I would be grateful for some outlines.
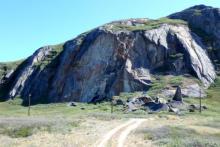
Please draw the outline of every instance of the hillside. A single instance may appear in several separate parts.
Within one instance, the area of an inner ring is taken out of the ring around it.
[[[12,62],[0,62],[0,147],[102,147],[220,147],[220,36],[220,9],[202,5],[198,5],[156,20],[145,18],[119,20],[110,22],[81,34],[75,38],[56,45],[49,45],[38,49],[26,59]]]
[[[29,95],[31,95],[32,103],[35,104],[40,103],[63,102],[73,101],[84,102],[94,102],[111,99],[113,96],[117,96],[124,92],[128,92],[145,91],[157,93],[165,97],[164,93],[169,93],[175,89],[175,86],[179,85],[187,91],[189,91],[193,88],[196,91],[203,91],[207,88],[214,82],[218,69],[219,55],[219,36],[218,32],[219,28],[219,9],[200,5],[188,9],[183,11],[158,20],[142,19],[130,19],[111,22],[80,35],[74,39],[58,45],[43,47],[39,49],[22,63],[18,67],[8,78],[1,82],[0,89],[1,96],[4,101],[17,96],[22,98],[25,104]],[[199,97],[200,95],[191,92],[188,92],[184,95],[190,97],[192,96]],[[197,21],[191,21],[196,19],[201,20],[205,22]],[[201,27],[206,24],[211,24],[207,27]],[[203,35],[207,33],[210,37]],[[213,17],[207,17],[208,14]],[[191,15],[193,17],[185,17]]]

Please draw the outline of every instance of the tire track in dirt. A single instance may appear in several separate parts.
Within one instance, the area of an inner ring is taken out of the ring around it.
[[[96,147],[106,147],[108,143],[112,140],[117,140],[117,147],[123,147],[129,134],[134,130],[142,123],[148,120],[153,120],[153,118],[146,119],[142,119],[134,118],[136,119],[131,119],[123,124],[118,126],[115,128],[111,130],[102,138],[100,142],[98,142],[93,146]],[[116,136],[120,135],[119,136],[119,137]]]
[[[135,122],[136,123],[134,123],[131,125],[130,125],[124,129],[122,133],[120,135],[118,142],[117,147],[123,147],[124,143],[125,143],[126,139],[131,132],[131,131],[136,129],[139,125],[145,121],[147,120],[145,119],[136,119]]]

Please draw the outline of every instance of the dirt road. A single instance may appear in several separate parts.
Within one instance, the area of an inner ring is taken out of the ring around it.
[[[153,118],[148,118],[150,119],[131,119],[123,124],[109,131],[106,135],[101,138],[101,140],[97,142],[94,146],[99,147],[106,147],[110,143],[112,147],[123,147],[129,134],[134,130],[142,123],[149,120],[153,120]],[[116,143],[112,143],[111,141],[116,141]]]

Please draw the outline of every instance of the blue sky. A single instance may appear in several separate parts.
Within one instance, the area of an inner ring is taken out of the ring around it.
[[[0,0],[0,61],[11,61],[25,58],[32,54],[37,49],[42,46],[61,43],[73,38],[79,34],[93,28],[114,20],[130,18],[149,18],[156,19],[184,9],[197,4],[204,4],[216,7],[220,7],[220,0]]]

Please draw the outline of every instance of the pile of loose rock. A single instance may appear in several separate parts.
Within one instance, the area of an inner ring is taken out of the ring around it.
[[[188,104],[184,102],[183,101],[181,90],[182,89],[178,86],[176,90],[175,94],[171,100],[167,100],[159,97],[153,98],[147,95],[135,97],[130,99],[125,102],[123,100],[119,99],[114,99],[112,104],[115,105],[123,105],[125,109],[126,112],[129,112],[139,110],[141,109],[146,111],[149,113],[159,112],[163,111],[168,112],[173,112],[177,114],[181,114],[181,112],[185,111],[194,112],[200,110],[200,106],[195,104]],[[76,107],[78,103],[74,102],[69,102],[67,105],[67,106]],[[205,106],[201,106],[201,109],[207,109],[207,107]],[[80,108],[83,110],[86,108]]]
[[[150,113],[163,111],[172,112],[179,114],[183,111],[195,112],[195,111],[200,109],[200,106],[199,105],[191,104],[184,103],[182,97],[181,88],[178,86],[176,90],[176,92],[172,100],[168,100],[168,101],[162,98],[157,97],[157,98],[154,99],[149,96],[145,96],[133,98],[132,99],[127,101],[124,105],[127,112],[135,111],[139,109],[142,109],[149,112]],[[207,109],[206,105],[201,107],[203,109]]]

